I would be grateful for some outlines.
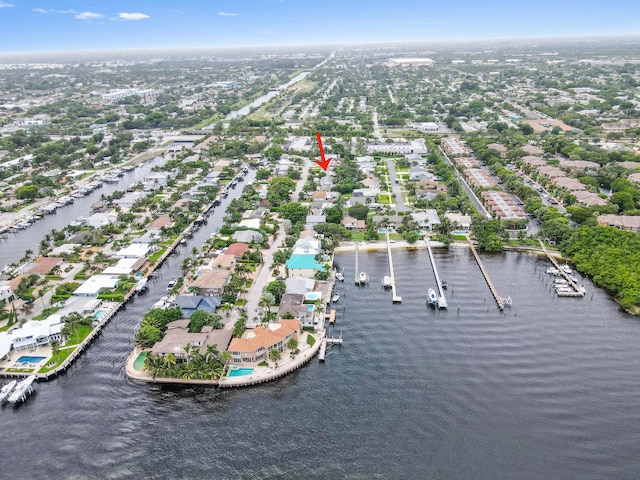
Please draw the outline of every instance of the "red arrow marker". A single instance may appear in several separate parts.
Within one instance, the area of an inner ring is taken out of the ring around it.
[[[316,133],[321,159],[320,161],[314,161],[325,171],[326,171],[332,159],[326,160],[322,144],[320,131]]]

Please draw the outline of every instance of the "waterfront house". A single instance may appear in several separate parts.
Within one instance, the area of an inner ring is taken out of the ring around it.
[[[351,231],[362,231],[366,230],[366,222],[363,220],[359,220],[353,217],[349,216],[345,216],[341,222],[342,226]]]
[[[212,345],[219,351],[227,350],[233,331],[222,329],[215,330],[208,326],[203,327],[202,331],[198,333],[188,331],[189,320],[178,320],[167,325],[167,330],[163,339],[159,342],[155,343],[151,350],[152,354],[163,357],[172,353],[177,360],[186,360],[186,352],[185,347],[189,344],[192,349],[197,348],[203,355],[207,355],[207,346]]]
[[[286,320],[282,319],[277,323],[266,326],[260,326],[246,332],[242,338],[234,338],[228,348],[232,358],[232,363],[236,364],[247,363],[253,363],[268,359],[269,353],[273,348],[283,352],[289,339],[295,337],[298,341],[301,331],[301,326],[299,320]]]
[[[304,326],[312,326],[314,322],[314,306],[311,304],[304,304],[305,294],[288,293],[283,295],[280,301],[278,312],[278,317],[281,318],[290,316],[299,321]]]
[[[314,278],[315,273],[324,269],[323,265],[316,262],[314,254],[301,254],[293,255],[287,260],[286,265],[290,276],[296,276],[308,278]]]
[[[415,220],[420,228],[430,231],[434,231],[441,222],[437,213],[436,209],[429,209],[424,212],[415,212],[411,213],[412,218]]]
[[[118,287],[119,277],[110,275],[94,275],[88,279],[83,283],[74,291],[74,295],[86,297],[97,297],[99,293],[105,290],[112,290]]]
[[[8,302],[13,296],[13,292],[11,286],[5,281],[0,281],[0,301]]]
[[[221,298],[217,296],[187,295],[180,295],[175,298],[172,304],[180,309],[184,318],[190,318],[193,313],[200,310],[210,313],[214,313],[221,303]]]
[[[118,215],[114,210],[109,212],[99,213],[95,213],[88,218],[86,222],[88,226],[98,229],[104,226],[117,223]]]
[[[11,331],[11,338],[13,349],[18,351],[22,350],[35,348],[48,345],[53,339],[62,343],[62,337],[61,332],[64,325],[61,315],[52,315],[41,321],[27,321],[22,327]]]
[[[113,255],[121,258],[139,258],[146,257],[150,250],[150,246],[147,244],[138,243],[134,243],[120,250]]]
[[[118,261],[116,265],[109,266],[102,271],[101,274],[106,275],[132,275],[139,271],[146,262],[146,257],[140,258],[122,258]]]
[[[168,228],[172,226],[173,222],[169,216],[160,216],[146,226],[147,232],[154,234],[159,235],[161,234],[162,228]]]

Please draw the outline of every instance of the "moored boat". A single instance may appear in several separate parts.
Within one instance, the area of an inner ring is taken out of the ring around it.
[[[1,390],[0,391],[0,403],[5,403],[17,384],[18,383],[15,379],[9,383],[3,386]]]
[[[391,277],[387,275],[386,274],[383,278],[382,283],[383,288],[390,288],[391,286]]]
[[[429,290],[428,288],[428,302],[432,305],[437,305],[438,303],[438,299],[436,293],[434,289],[430,288]]]
[[[332,302],[334,303],[338,302],[339,298],[340,300],[340,295],[336,294],[334,294],[332,298]]]
[[[342,282],[344,281],[344,276],[341,272],[337,272],[335,276],[336,279]]]
[[[27,397],[32,393],[33,389],[32,385],[35,380],[35,375],[31,375],[20,382],[16,385],[13,391],[8,398],[9,403],[15,404],[26,400]]]

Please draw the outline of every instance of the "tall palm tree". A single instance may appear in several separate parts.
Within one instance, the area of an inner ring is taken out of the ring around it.
[[[274,348],[269,351],[269,356],[270,360],[274,362],[276,369],[278,366],[278,362],[281,358],[281,353],[278,349]]]
[[[220,310],[224,311],[226,319],[227,318],[228,319],[232,310],[233,310],[233,305],[229,303],[226,302],[219,306]]]
[[[220,353],[217,348],[217,345],[213,344],[215,345],[207,345],[206,348],[206,355],[205,357],[207,362],[210,362],[217,359]]]
[[[230,352],[226,350],[225,350],[221,352],[220,351],[219,358],[222,363],[223,363],[224,367],[226,367],[231,359],[232,356]]]

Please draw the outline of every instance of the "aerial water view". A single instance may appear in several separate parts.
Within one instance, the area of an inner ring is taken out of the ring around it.
[[[114,0],[109,2],[0,0],[0,479],[587,479],[640,479],[640,4],[636,1],[436,1],[166,0]]]

